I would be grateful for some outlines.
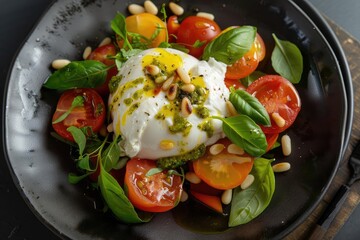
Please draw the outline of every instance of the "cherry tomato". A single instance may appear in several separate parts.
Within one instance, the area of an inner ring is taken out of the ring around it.
[[[129,199],[135,207],[141,210],[151,212],[165,212],[175,207],[179,201],[182,191],[182,180],[180,176],[174,175],[168,175],[166,171],[148,176],[145,176],[149,170],[156,167],[156,162],[152,160],[141,159],[137,158],[133,158],[126,164],[125,185],[127,186]]]
[[[93,132],[98,132],[104,123],[106,115],[105,106],[103,101],[101,97],[95,90],[87,88],[81,89],[74,89],[65,91],[61,96],[57,104],[57,107],[52,119],[53,122],[69,110],[75,97],[79,96],[83,96],[84,102],[83,106],[75,107],[66,118],[62,121],[58,123],[53,124],[53,128],[59,135],[65,139],[70,141],[74,141],[74,140],[70,132],[66,131],[68,127],[73,126],[80,128],[85,127],[91,127]]]
[[[278,138],[279,134],[277,133],[273,134],[266,134],[266,138],[267,144],[268,145],[266,151],[267,152],[272,149],[272,148],[276,142]]]
[[[160,43],[166,41],[166,25],[161,19],[154,15],[149,13],[142,13],[129,16],[125,19],[127,31],[131,33],[136,33],[141,35],[150,40],[154,34],[159,31],[157,36],[152,40],[149,47],[153,48],[159,46]],[[118,40],[119,47],[123,47],[123,40]],[[131,38],[129,35],[129,39],[131,42]]]
[[[260,35],[258,34],[257,34],[254,42],[250,50],[242,57],[230,66],[227,66],[226,77],[226,78],[231,79],[240,79],[245,77],[249,75],[253,72],[255,71],[258,66],[260,61],[265,57],[265,45]]]
[[[279,133],[283,131],[292,125],[296,118],[301,108],[300,98],[297,91],[291,82],[284,78],[278,75],[266,75],[254,81],[247,89],[247,91],[258,99],[262,104],[265,108],[269,114],[271,121],[271,126],[267,127],[261,126],[263,131],[267,134]],[[272,113],[278,113],[285,121],[285,126],[280,127],[275,123],[272,117]]]
[[[239,79],[231,79],[225,78],[224,82],[228,89],[229,88],[234,87],[236,89],[241,89],[245,90],[246,88]]]
[[[190,190],[191,195],[196,199],[208,207],[217,212],[222,214],[223,213],[223,209],[221,200],[219,196],[209,195],[192,191]]]
[[[176,36],[178,32],[180,25],[178,21],[178,19],[176,15],[174,15],[169,17],[167,22],[168,40],[170,42],[176,42]]]
[[[195,57],[199,58],[202,54],[206,44],[219,35],[221,30],[217,23],[211,20],[202,17],[194,16],[189,16],[182,21],[178,30],[177,37],[177,43],[184,45],[184,46],[190,50],[189,54]],[[192,47],[197,40],[201,42],[206,42],[200,47]]]
[[[210,186],[219,189],[223,190],[230,189],[234,188],[240,185],[245,179],[250,172],[252,168],[253,164],[253,158],[245,154],[241,156],[233,154],[227,153],[227,148],[231,143],[229,139],[225,139],[217,141],[225,146],[224,150],[220,153],[216,155],[212,155],[209,151],[209,146],[207,149],[206,153],[200,158],[194,161],[193,162],[194,171],[198,177]]]
[[[100,86],[94,89],[101,94],[99,95],[105,96],[109,93],[109,89],[108,85],[110,80],[113,76],[117,75],[118,71],[116,66],[115,65],[115,60],[108,57],[111,56],[115,56],[116,54],[116,49],[114,45],[112,44],[108,44],[97,48],[93,51],[91,53],[87,58],[89,60],[96,60],[101,62],[108,66],[110,66],[114,65],[114,67],[110,68],[108,71],[106,81]]]

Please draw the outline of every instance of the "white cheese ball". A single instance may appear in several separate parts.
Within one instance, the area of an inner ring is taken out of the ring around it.
[[[191,83],[207,91],[206,100],[200,105],[209,111],[209,116],[219,116],[223,117],[227,116],[226,101],[230,94],[224,82],[226,65],[211,59],[207,61],[201,61],[183,52],[177,50],[156,48],[146,50],[128,60],[119,70],[120,82],[116,90],[109,96],[109,104],[113,121],[113,127],[115,135],[121,135],[121,146],[128,157],[136,157],[155,160],[160,158],[180,155],[192,150],[201,144],[209,145],[224,137],[221,121],[209,118],[201,118],[196,112],[197,104],[192,105],[193,111],[189,116],[184,117],[191,126],[187,132],[172,132],[168,129],[174,124],[174,114],[181,115],[181,111],[177,109],[173,101],[169,101],[166,96],[166,91],[161,90],[161,84],[156,84],[149,74],[143,69],[150,64],[158,64],[163,71],[170,75],[175,73],[177,68],[182,67],[191,78]],[[212,134],[198,127],[208,121],[212,127]],[[158,118],[161,113],[163,118]]]

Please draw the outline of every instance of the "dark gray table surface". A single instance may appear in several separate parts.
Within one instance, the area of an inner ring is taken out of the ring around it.
[[[49,240],[58,238],[40,222],[30,210],[23,200],[12,179],[7,165],[4,159],[2,152],[0,154],[0,239],[20,240],[43,239]],[[17,50],[34,25],[49,5],[52,0],[14,0],[10,1],[0,0],[0,96],[3,97],[4,84],[11,61]],[[360,40],[360,0],[347,0],[343,1],[335,0],[308,0],[312,3],[324,14],[356,38]],[[358,207],[335,239],[356,239],[356,236],[360,236],[359,220],[360,218],[360,208]],[[0,123],[3,124],[1,117]]]

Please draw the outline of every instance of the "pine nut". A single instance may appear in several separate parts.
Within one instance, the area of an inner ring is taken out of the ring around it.
[[[291,153],[292,149],[291,144],[291,140],[289,136],[287,135],[283,135],[281,139],[282,151],[284,156],[289,156]]]
[[[193,84],[189,83],[190,84],[185,84],[180,88],[184,91],[190,93],[194,91],[195,90],[195,86]]]
[[[163,82],[162,89],[163,91],[167,91],[170,87],[174,80],[174,76],[169,77],[164,83]]]
[[[183,14],[184,13],[184,9],[179,5],[173,2],[170,2],[169,5],[170,10],[176,15],[179,16]]]
[[[171,84],[168,89],[166,95],[168,100],[172,101],[173,100],[176,98],[178,85],[176,84]]]
[[[234,116],[238,115],[237,111],[234,106],[230,101],[226,101],[226,107],[228,112],[230,116]]]
[[[98,46],[99,47],[101,47],[111,43],[111,38],[107,37],[103,39]]]
[[[205,18],[210,20],[214,20],[215,16],[213,14],[205,12],[198,12],[196,15],[196,16]]]
[[[155,79],[155,83],[159,84],[165,82],[167,80],[167,76],[160,76]]]
[[[150,64],[150,65],[145,66],[145,69],[146,73],[150,74],[150,75],[154,76],[160,73],[160,68],[158,66]]]
[[[92,48],[89,46],[85,48],[83,54],[83,58],[84,60],[88,58],[92,51]]]
[[[240,187],[242,188],[240,189],[244,189],[243,190],[248,188],[254,181],[255,177],[251,174],[249,174],[242,183]]]
[[[225,147],[223,144],[219,143],[217,144],[212,145],[209,149],[209,153],[212,155],[217,155],[222,152]]]
[[[64,67],[70,63],[72,62],[66,59],[57,59],[52,62],[52,66],[53,68],[58,70]]]
[[[181,112],[184,117],[188,117],[192,112],[193,108],[190,101],[187,97],[185,97],[182,99],[181,106]]]
[[[162,140],[160,143],[160,148],[163,150],[170,150],[174,148],[175,146],[174,142],[170,140]]]
[[[273,119],[277,126],[281,128],[282,127],[284,127],[286,123],[284,118],[282,118],[280,114],[276,112],[275,112],[271,114],[272,119]]]
[[[228,153],[233,154],[239,155],[243,155],[244,153],[244,149],[243,149],[235,144],[230,144],[227,149]]]
[[[273,171],[278,173],[280,172],[284,172],[290,170],[291,166],[290,163],[286,162],[281,162],[283,163],[279,163],[272,166]]]
[[[128,11],[133,15],[143,13],[145,12],[145,8],[143,6],[136,4],[130,4],[128,7]]]
[[[180,199],[181,202],[184,202],[188,200],[188,195],[183,189]]]
[[[178,67],[176,71],[181,80],[182,81],[186,84],[192,83],[191,82],[191,81],[190,77],[183,67]]]
[[[154,3],[152,1],[148,0],[144,2],[144,7],[146,12],[151,13],[149,14],[157,15],[158,11],[158,9]]]
[[[232,189],[228,189],[224,191],[221,196],[221,200],[223,204],[227,205],[231,203],[232,197]]]
[[[194,184],[198,184],[202,181],[201,180],[194,172],[187,172],[185,175],[185,179],[189,181],[189,182]]]
[[[110,123],[107,127],[107,131],[110,133],[114,131],[113,124],[114,123]]]

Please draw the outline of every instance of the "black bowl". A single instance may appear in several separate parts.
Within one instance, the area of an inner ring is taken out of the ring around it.
[[[58,142],[50,136],[50,120],[58,95],[40,88],[51,72],[48,64],[57,58],[80,59],[84,48],[89,45],[94,46],[106,36],[112,35],[109,22],[117,11],[126,12],[127,4],[120,1],[107,0],[97,1],[77,1],[67,0],[54,2],[37,25],[20,50],[14,61],[7,83],[4,107],[4,142],[6,155],[14,180],[17,184],[26,202],[43,223],[61,237],[72,239],[168,239],[237,239],[280,238],[285,236],[306,218],[321,200],[335,173],[349,139],[352,120],[353,102],[351,80],[347,63],[338,41],[322,17],[305,1],[262,0],[212,1],[205,0],[181,1],[186,10],[200,9],[202,11],[214,13],[221,27],[233,25],[255,25],[270,49],[274,46],[270,33],[275,33],[279,38],[289,40],[299,46],[304,58],[304,71],[302,81],[297,87],[302,100],[302,109],[296,122],[287,132],[291,137],[293,144],[293,154],[285,159],[279,154],[276,161],[291,161],[292,169],[288,172],[276,175],[276,191],[268,208],[258,217],[248,224],[224,231],[222,217],[211,214],[194,203],[181,204],[175,211],[157,215],[150,223],[138,225],[126,225],[118,222],[110,216],[94,210],[92,194],[81,185],[72,185],[67,182],[67,173],[73,170],[68,147]],[[203,234],[209,230],[212,234]],[[160,6],[161,1],[154,1]]]

